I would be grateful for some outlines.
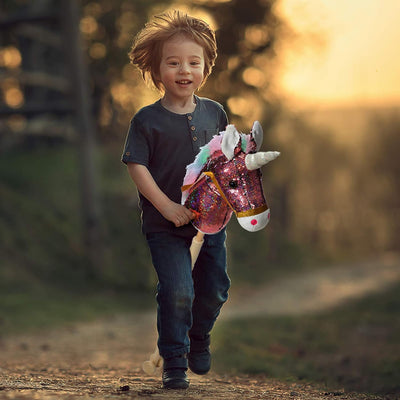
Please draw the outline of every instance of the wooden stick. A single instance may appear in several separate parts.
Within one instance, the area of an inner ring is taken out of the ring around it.
[[[192,261],[192,268],[193,268],[196,261],[200,252],[202,246],[204,242],[204,233],[198,231],[196,235],[193,237],[192,242],[190,248],[191,257]]]

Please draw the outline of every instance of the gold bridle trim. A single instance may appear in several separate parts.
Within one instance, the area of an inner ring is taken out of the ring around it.
[[[214,173],[210,171],[202,172],[205,173],[203,174],[209,176],[217,188],[218,191],[221,196],[233,211],[233,212],[237,213],[236,212],[224,194],[218,182],[215,177]]]
[[[246,217],[253,216],[259,214],[268,210],[268,206],[266,205],[262,205],[264,206],[257,207],[256,209],[252,209],[247,211],[237,212],[236,215],[238,218],[242,217]]]

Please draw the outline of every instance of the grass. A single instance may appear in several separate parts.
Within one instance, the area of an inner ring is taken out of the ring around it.
[[[37,147],[31,150],[21,149],[2,154],[0,161],[0,330],[4,334],[60,323],[74,319],[89,318],[116,310],[124,310],[126,302],[132,308],[141,303],[140,298],[151,298],[154,278],[140,230],[139,214],[136,207],[135,190],[117,156],[102,153],[98,155],[99,174],[101,178],[99,182],[103,211],[104,241],[103,245],[104,265],[102,269],[94,269],[89,266],[83,245],[79,191],[79,169],[76,149],[72,146]],[[102,173],[101,168],[107,169],[106,173]]]
[[[305,381],[316,382],[330,389],[344,388],[345,390],[384,394],[400,394],[400,319],[398,313],[400,309],[399,285],[384,293],[378,294],[325,313],[292,317],[266,317],[220,322],[216,328],[214,336],[214,367],[220,372],[224,371],[254,374],[263,374],[267,376],[292,381]]]
[[[103,290],[69,291],[44,287],[40,290],[34,290],[0,293],[0,328],[2,335],[8,335],[16,333],[41,331],[46,328],[60,326],[73,322],[82,321],[88,321],[118,313],[127,313],[145,309],[154,302],[154,298],[148,291],[120,292]]]

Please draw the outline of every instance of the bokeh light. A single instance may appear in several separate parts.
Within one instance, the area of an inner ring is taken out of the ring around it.
[[[0,48],[0,67],[4,67],[10,69],[15,69],[21,66],[22,58],[20,51],[15,47],[13,46],[9,46],[4,48]]]
[[[98,24],[96,20],[93,16],[86,16],[81,19],[80,24],[80,29],[82,33],[88,36],[92,35],[96,32],[98,28]]]
[[[90,46],[89,50],[89,54],[91,58],[96,59],[100,59],[105,57],[107,53],[107,49],[105,45],[102,43],[97,42]]]

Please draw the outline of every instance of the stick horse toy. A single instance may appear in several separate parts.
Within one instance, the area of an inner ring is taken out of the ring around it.
[[[260,168],[280,155],[278,151],[259,152],[263,138],[263,131],[259,122],[255,120],[251,133],[247,135],[238,132],[233,125],[228,125],[225,131],[213,137],[210,142],[201,148],[193,163],[188,165],[182,188],[182,204],[195,212],[196,216],[192,223],[199,233],[193,238],[191,247],[192,267],[194,265],[204,240],[204,234],[216,234],[225,227],[234,212],[240,225],[248,231],[254,232],[263,228],[268,224],[270,217],[270,211],[264,196]],[[147,374],[152,375],[161,371],[163,361],[157,347],[148,361],[143,362],[143,369]]]

